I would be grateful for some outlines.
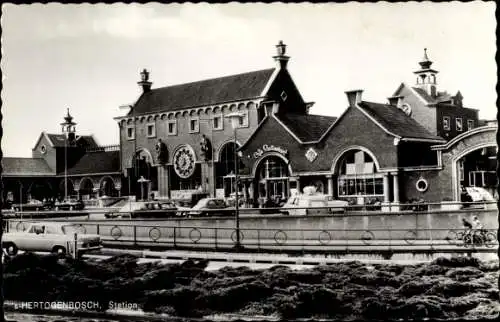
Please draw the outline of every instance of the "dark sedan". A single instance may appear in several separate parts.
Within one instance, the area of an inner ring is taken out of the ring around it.
[[[207,216],[231,216],[235,214],[234,208],[227,205],[224,199],[214,198],[204,198],[199,200],[197,204],[189,211],[187,212],[188,216],[194,217]],[[230,210],[233,209],[233,211]]]
[[[54,208],[56,211],[61,210],[67,210],[71,211],[78,210],[82,210],[86,207],[82,200],[70,199],[67,200],[59,201],[55,203]]]

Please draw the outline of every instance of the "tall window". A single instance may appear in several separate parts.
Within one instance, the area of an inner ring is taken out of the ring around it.
[[[375,164],[372,158],[366,153],[360,150],[354,150],[346,153],[341,161],[340,174],[338,180],[338,195],[346,197],[351,196],[383,196],[384,192],[383,185],[383,178],[381,174],[376,173]]]
[[[240,111],[240,112],[242,115],[239,120],[239,127],[247,127],[249,126],[248,111]]]
[[[156,136],[156,132],[155,125],[154,123],[152,124],[148,124],[147,127],[147,137],[152,138],[150,137],[154,137]]]
[[[176,135],[177,133],[177,121],[175,120],[169,120],[167,123],[167,134],[170,135]]]
[[[222,116],[214,116],[213,118],[213,122],[212,126],[214,130],[222,130],[223,128],[223,123]]]
[[[460,132],[464,130],[463,129],[462,118],[456,118],[456,131]]]
[[[132,140],[135,139],[135,131],[134,127],[128,127],[127,130],[127,138],[128,140]]]
[[[450,117],[446,116],[444,117],[443,118],[443,129],[449,131],[450,129]]]
[[[197,118],[191,118],[189,122],[189,132],[192,133],[198,133],[199,131],[199,119]]]
[[[470,118],[467,122],[468,128],[469,131],[473,129],[474,127],[474,120],[470,120]]]
[[[231,142],[225,145],[224,145],[220,153],[219,157],[219,161],[216,166],[216,189],[222,189],[224,186],[223,180],[224,181],[223,177],[228,175],[234,173],[235,168],[234,163],[235,143]],[[241,169],[241,164],[240,167]]]

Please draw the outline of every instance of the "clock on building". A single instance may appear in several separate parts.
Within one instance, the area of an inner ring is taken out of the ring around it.
[[[178,176],[182,178],[188,178],[194,173],[195,167],[195,155],[193,149],[185,145],[176,151],[173,158],[174,162],[174,169]]]
[[[45,154],[47,152],[45,144],[44,146],[43,144],[40,148],[40,152],[43,154]]]
[[[409,104],[405,103],[406,104],[403,104],[401,108],[404,113],[409,116],[411,115],[412,111],[412,110]]]

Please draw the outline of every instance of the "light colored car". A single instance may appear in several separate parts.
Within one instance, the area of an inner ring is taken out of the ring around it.
[[[83,227],[75,224],[59,222],[35,222],[28,225],[24,231],[3,233],[2,248],[6,251],[8,255],[16,255],[19,250],[28,251],[53,252],[63,255],[68,252],[68,247],[73,247],[74,243],[74,234],[77,233],[77,247],[79,255],[85,252],[102,249],[102,243],[99,235],[86,234]]]
[[[335,212],[339,212],[343,213],[348,205],[348,201],[338,200],[333,200],[331,196],[326,195],[322,194],[316,194],[314,195],[299,195],[291,196],[283,206],[280,212],[291,215],[297,215],[320,214],[330,214]]]

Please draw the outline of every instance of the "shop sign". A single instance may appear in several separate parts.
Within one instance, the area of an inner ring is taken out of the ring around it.
[[[264,144],[262,147],[262,148],[255,150],[257,151],[253,153],[254,158],[256,158],[256,159],[260,157],[266,152],[276,152],[285,155],[289,154],[287,150],[277,146]]]

